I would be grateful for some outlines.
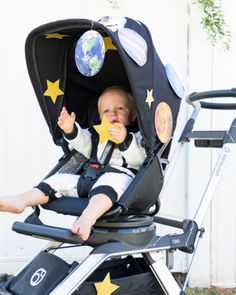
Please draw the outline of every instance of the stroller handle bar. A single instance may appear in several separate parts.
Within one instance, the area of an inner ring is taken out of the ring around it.
[[[224,90],[216,90],[201,92],[196,92],[192,93],[187,97],[187,101],[189,104],[193,104],[196,101],[212,98],[227,97],[236,97],[236,88],[230,88],[232,89]],[[202,108],[209,109],[228,110],[231,110],[236,109],[236,103],[224,103],[206,102],[200,101],[200,104]]]

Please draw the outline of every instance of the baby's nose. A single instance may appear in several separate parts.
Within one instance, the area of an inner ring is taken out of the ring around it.
[[[112,115],[117,115],[117,110],[113,110],[109,113]]]

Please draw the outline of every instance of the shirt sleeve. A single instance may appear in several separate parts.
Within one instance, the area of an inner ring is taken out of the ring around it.
[[[92,146],[91,139],[91,134],[88,129],[82,129],[78,123],[76,121],[75,124],[73,132],[69,134],[64,134],[64,137],[71,147],[73,148],[82,154],[87,158],[89,158],[91,153]]]
[[[146,153],[144,148],[142,147],[141,142],[142,137],[141,136],[140,132],[136,132],[138,133],[129,133],[132,137],[132,139],[129,145],[125,150],[121,151],[120,151],[122,155],[125,159],[128,165],[128,167],[133,167],[131,168],[139,169],[140,167],[143,163],[146,157]]]

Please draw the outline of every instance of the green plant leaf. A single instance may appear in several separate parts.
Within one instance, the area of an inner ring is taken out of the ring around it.
[[[231,42],[231,32],[227,29],[227,25],[224,18],[224,14],[221,8],[221,0],[195,0],[192,4],[197,4],[201,10],[202,16],[201,23],[204,29],[206,30],[211,43],[214,47],[217,43],[222,43],[224,48],[228,50],[229,48],[230,50]]]

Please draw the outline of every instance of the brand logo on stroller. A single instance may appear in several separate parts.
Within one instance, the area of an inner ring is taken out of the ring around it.
[[[35,271],[30,280],[31,287],[32,285],[33,287],[39,284],[44,278],[46,274],[47,273],[45,269],[41,268],[40,268],[36,271]]]
[[[215,174],[216,176],[220,176],[220,173],[225,162],[227,158],[230,151],[230,148],[226,146],[223,150],[224,152],[216,168],[216,172]]]

